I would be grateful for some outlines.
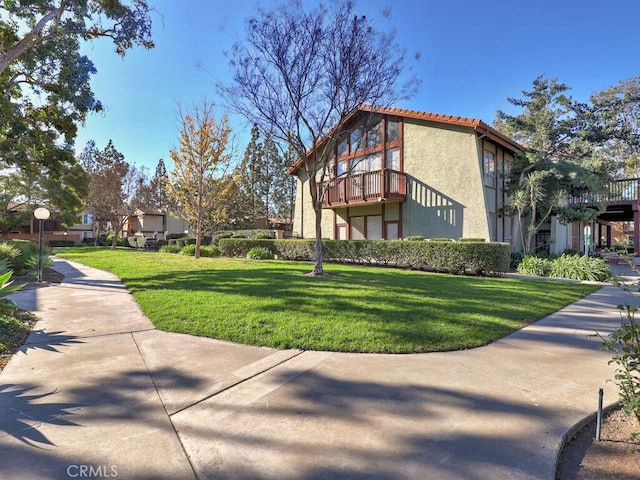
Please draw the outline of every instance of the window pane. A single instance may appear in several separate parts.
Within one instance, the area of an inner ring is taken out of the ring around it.
[[[350,238],[354,240],[361,240],[365,239],[364,224],[365,222],[364,217],[353,217],[350,219],[351,227],[351,234]]]
[[[345,139],[339,143],[337,147],[337,155],[340,156],[341,156],[347,153],[347,139]]]
[[[367,240],[382,240],[382,216],[367,216]]]
[[[381,122],[379,122],[371,128],[367,133],[366,146],[370,148],[375,147],[381,145],[382,141],[381,126]]]
[[[350,164],[350,169],[352,174],[362,173],[366,171],[366,157],[356,157],[351,159]]]
[[[389,142],[394,141],[399,139],[399,122],[392,120],[387,120],[386,125],[386,141]]]
[[[350,152],[353,153],[355,152],[362,147],[361,143],[362,137],[362,132],[358,129],[355,130],[350,133]]]
[[[338,176],[343,175],[346,173],[347,167],[347,162],[345,161],[339,161],[337,164],[337,174]]]
[[[496,184],[496,171],[495,154],[486,150],[484,152],[484,165],[485,185],[491,187],[495,188]]]
[[[367,158],[367,171],[376,171],[381,169],[382,167],[381,159],[381,155],[382,154],[378,153],[373,155],[369,155]]]
[[[385,167],[389,169],[400,171],[400,152],[399,148],[394,148],[386,151],[386,156]]]
[[[386,240],[398,240],[398,223],[387,223],[386,226]]]

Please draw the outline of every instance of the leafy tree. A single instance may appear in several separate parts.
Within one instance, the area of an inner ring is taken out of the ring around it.
[[[105,149],[101,151],[97,150],[93,142],[88,143],[81,156],[89,179],[89,189],[86,203],[86,207],[93,215],[99,231],[110,228],[113,233],[111,249],[116,248],[118,238],[121,234],[125,224],[130,216],[141,206],[138,189],[145,179],[144,172],[126,162],[123,155],[117,151],[110,139]]]
[[[613,178],[624,178],[640,176],[640,75],[630,79],[621,81],[616,85],[594,94],[590,98],[591,105],[585,107],[585,121],[589,122],[594,138],[603,145],[596,153],[603,163],[607,165],[607,169]]]
[[[171,149],[170,154],[174,167],[167,184],[167,194],[178,207],[183,217],[187,219],[196,233],[196,245],[195,258],[199,258],[202,233],[219,223],[226,214],[225,198],[235,186],[236,180],[235,176],[231,175],[232,157],[228,150],[229,137],[231,132],[227,115],[217,122],[213,106],[209,101],[205,100],[189,110],[180,112],[181,124],[179,146]]]
[[[53,216],[66,225],[73,224],[83,206],[83,201],[86,194],[86,176],[84,170],[75,160],[72,152],[68,149],[60,149],[59,153],[67,157],[61,161],[67,164],[67,168],[60,171],[43,166],[36,160],[17,166],[8,166],[0,171],[0,234],[5,234],[25,224],[29,223],[33,210],[39,206],[46,205],[51,211]]]
[[[262,132],[271,132],[274,138],[292,147],[308,180],[310,196],[315,214],[315,263],[312,275],[323,275],[322,238],[321,223],[324,191],[323,186],[331,174],[329,167],[337,141],[344,127],[342,121],[349,113],[362,104],[391,104],[398,99],[407,97],[410,91],[409,86],[398,90],[396,83],[406,66],[404,51],[395,44],[394,34],[388,35],[376,29],[377,22],[356,13],[353,1],[343,0],[306,11],[301,1],[282,3],[271,11],[260,10],[256,16],[247,21],[247,40],[234,46],[231,65],[233,85],[217,85],[234,110],[243,115]]]
[[[588,220],[598,215],[598,210],[569,204],[569,198],[588,192],[595,193],[602,192],[607,180],[607,173],[604,165],[593,160],[597,144],[590,132],[584,129],[584,109],[565,93],[570,89],[553,78],[549,79],[539,76],[534,80],[532,91],[523,91],[522,99],[508,98],[509,103],[521,109],[520,114],[512,115],[499,110],[494,125],[501,131],[525,146],[523,153],[516,155],[509,174],[508,187],[513,200],[510,205],[511,212],[516,214],[512,223],[512,242],[519,237],[525,241],[523,248],[528,252],[531,239],[550,215],[557,215],[564,221]],[[530,218],[526,236],[522,232],[522,220],[525,216]]]
[[[45,167],[59,171],[66,168],[61,152],[70,147],[77,131],[77,125],[85,120],[88,113],[102,110],[102,106],[91,91],[90,78],[96,71],[91,61],[80,53],[80,42],[105,37],[113,41],[117,53],[122,56],[135,45],[152,48],[150,8],[145,0],[132,0],[128,2],[117,0],[5,0],[0,3],[0,156],[6,164],[22,166],[35,160]]]

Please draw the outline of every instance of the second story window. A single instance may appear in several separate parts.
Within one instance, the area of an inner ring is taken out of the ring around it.
[[[483,170],[485,182],[485,186],[493,188],[496,188],[496,156],[494,152],[489,151],[485,149],[483,157]]]

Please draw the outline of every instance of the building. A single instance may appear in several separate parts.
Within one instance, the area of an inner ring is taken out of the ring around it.
[[[322,237],[336,239],[378,239],[393,240],[416,236],[427,238],[480,238],[490,241],[511,242],[511,222],[509,217],[501,215],[501,208],[508,202],[504,186],[514,154],[522,149],[516,142],[479,120],[391,108],[363,107],[351,113],[344,121],[345,131],[333,154],[330,179],[325,185],[322,226]],[[297,176],[298,182],[293,231],[304,238],[313,238],[315,234],[315,220],[306,173],[298,160],[288,171]]]

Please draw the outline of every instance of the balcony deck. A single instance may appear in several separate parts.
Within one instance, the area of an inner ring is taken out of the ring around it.
[[[332,179],[324,185],[326,189],[322,208],[335,208],[345,206],[352,206],[384,201],[405,202],[407,193],[407,177],[405,173],[388,169],[383,169],[374,171],[351,174]]]
[[[607,191],[602,195],[597,195],[589,193],[576,197],[573,197],[570,202],[572,204],[585,205],[595,205],[601,203],[605,203],[610,206],[613,205],[619,205],[632,204],[637,202],[639,198],[640,183],[640,179],[636,178],[611,181],[607,186]]]

